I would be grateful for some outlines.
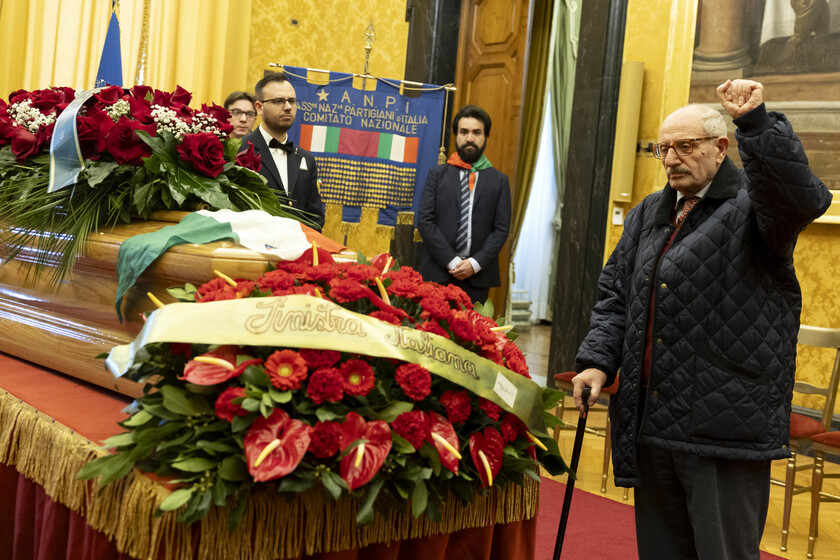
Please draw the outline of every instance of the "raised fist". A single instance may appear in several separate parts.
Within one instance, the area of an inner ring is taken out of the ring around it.
[[[758,107],[763,101],[763,86],[761,83],[749,80],[737,79],[733,81],[728,80],[717,88],[717,94],[722,106],[732,118],[736,118]]]

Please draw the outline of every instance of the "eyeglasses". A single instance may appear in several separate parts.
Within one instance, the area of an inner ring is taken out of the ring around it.
[[[244,115],[249,118],[256,118],[257,114],[255,111],[244,111],[237,109],[232,109],[229,111],[233,117],[237,119]]]
[[[294,97],[287,98],[279,97],[262,101],[263,104],[271,104],[278,108],[284,107],[287,102],[293,107],[297,104],[298,100]]]
[[[650,149],[654,157],[660,160],[664,160],[667,156],[669,149],[673,148],[677,154],[683,156],[691,154],[697,143],[701,141],[717,138],[716,136],[707,137],[679,140],[672,144],[660,143],[652,144]]]

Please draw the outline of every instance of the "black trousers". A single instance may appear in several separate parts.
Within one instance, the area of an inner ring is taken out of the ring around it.
[[[770,489],[770,461],[749,461],[704,457],[640,445],[638,452],[638,468],[642,486],[635,488],[635,514],[639,560],[760,560],[759,546],[767,514]]]

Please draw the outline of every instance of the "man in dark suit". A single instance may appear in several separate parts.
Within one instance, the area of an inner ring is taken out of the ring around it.
[[[298,147],[288,140],[287,132],[295,121],[297,105],[294,88],[283,73],[277,72],[266,75],[255,85],[256,109],[262,120],[261,126],[242,138],[241,152],[247,150],[250,141],[262,160],[260,172],[267,180],[268,186],[275,190],[280,202],[309,225],[320,231],[324,223],[324,211],[318,188],[317,169],[315,159],[309,152]]]
[[[419,269],[425,280],[457,285],[466,291],[473,301],[486,302],[491,287],[500,285],[498,255],[508,236],[511,214],[511,198],[508,177],[494,168],[483,153],[490,133],[491,119],[483,109],[469,105],[462,108],[453,119],[452,130],[456,137],[456,151],[444,164],[430,171],[423,190],[416,224],[424,243]]]

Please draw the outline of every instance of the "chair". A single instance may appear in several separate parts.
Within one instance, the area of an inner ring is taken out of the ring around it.
[[[811,495],[811,511],[807,554],[808,558],[814,558],[814,548],[818,532],[818,523],[819,511],[821,502],[835,502],[840,501],[840,496],[833,495],[822,490],[824,478],[840,478],[840,474],[824,474],[824,460],[826,454],[840,455],[840,431],[829,431],[837,398],[838,385],[840,385],[840,329],[833,329],[813,327],[807,327],[803,325],[800,330],[798,343],[836,349],[834,364],[828,386],[822,389],[809,391],[825,396],[825,404],[821,420],[825,429],[809,437],[814,451],[814,456],[812,482],[810,487]],[[805,337],[803,339],[803,329],[807,329]]]
[[[601,489],[601,493],[606,493],[606,487],[609,476],[609,471],[611,456],[611,425],[608,413],[606,416],[606,423],[604,429],[595,429],[587,427],[586,431],[605,438],[605,443],[602,474]],[[554,375],[555,383],[558,389],[568,392],[573,390],[571,379],[578,374],[574,371]],[[612,385],[602,388],[597,402],[601,405],[608,406],[610,398],[614,395],[618,387],[618,377]],[[562,420],[565,409],[565,396],[558,404],[556,415]],[[558,442],[560,430],[563,429],[559,424],[553,428],[553,438]],[[629,495],[629,489],[624,488],[623,499],[628,501]]]
[[[797,465],[798,449],[802,444],[810,444],[812,436],[825,433],[830,426],[834,408],[838,379],[838,365],[840,358],[840,352],[838,352],[834,368],[827,386],[818,386],[802,381],[795,381],[793,389],[795,393],[818,395],[824,397],[824,406],[819,420],[794,412],[790,413],[790,433],[789,446],[791,454],[787,464],[785,481],[771,479],[771,483],[785,487],[781,542],[780,549],[786,552],[793,496],[800,493],[812,491],[814,479],[811,485],[796,485],[795,480],[797,471],[815,468],[815,462]],[[828,348],[840,348],[840,329],[831,329],[804,325],[800,325],[797,343],[801,345]]]

